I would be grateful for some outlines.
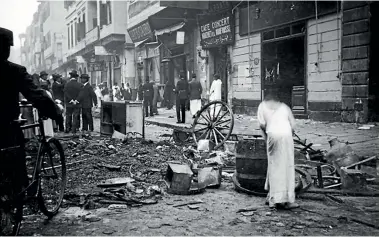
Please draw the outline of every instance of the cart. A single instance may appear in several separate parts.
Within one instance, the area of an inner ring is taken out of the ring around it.
[[[219,148],[228,140],[232,133],[234,124],[234,116],[232,111],[230,107],[225,102],[221,101],[213,101],[205,104],[201,109],[196,115],[192,125],[192,137],[196,144],[199,140],[206,139],[212,141],[215,145],[215,149]]]

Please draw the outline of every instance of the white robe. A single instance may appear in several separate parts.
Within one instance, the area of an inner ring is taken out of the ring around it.
[[[95,91],[94,91],[97,97],[97,104],[100,109],[101,106],[101,100],[103,100],[103,94],[102,96],[100,88],[97,87]]]
[[[222,98],[222,81],[220,80],[213,80],[212,84],[211,84],[209,100],[210,102],[223,99]],[[215,109],[214,108],[213,104],[210,108],[210,112],[213,119],[216,119],[213,117],[216,117],[219,113],[220,108],[221,110],[221,105],[217,105]],[[215,114],[213,114],[213,111],[215,111]]]
[[[267,139],[266,137],[267,145],[268,167],[265,188],[269,192],[268,197],[269,204],[286,203],[295,203],[295,177],[294,154],[294,146],[292,134],[292,129],[294,125],[295,121],[291,111],[289,107],[283,103],[268,101],[264,101],[259,105],[257,114],[259,125],[266,127]]]

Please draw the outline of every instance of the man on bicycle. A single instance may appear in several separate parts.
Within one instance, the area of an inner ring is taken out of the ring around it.
[[[0,94],[0,167],[5,167],[9,165],[1,162],[6,162],[4,157],[9,158],[11,153],[12,163],[14,157],[14,164],[10,167],[16,167],[20,173],[18,174],[19,180],[15,181],[21,183],[13,185],[20,187],[27,185],[27,178],[24,147],[24,138],[18,119],[20,114],[19,103],[19,92],[37,108],[42,116],[50,118],[54,120],[59,118],[59,109],[51,98],[34,84],[31,76],[27,73],[26,68],[8,61],[10,54],[10,47],[13,46],[13,32],[7,29],[0,27],[0,82],[1,80]]]

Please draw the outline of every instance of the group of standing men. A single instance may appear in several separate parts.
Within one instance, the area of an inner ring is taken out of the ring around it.
[[[165,92],[164,98],[168,109],[171,109],[171,94],[174,92],[176,96],[176,107],[177,123],[185,123],[185,114],[187,106],[189,100],[189,109],[193,118],[194,118],[201,109],[202,103],[201,97],[203,90],[201,83],[197,79],[196,74],[192,74],[192,79],[189,83],[185,78],[182,71],[179,76],[180,80],[179,80],[174,88],[173,84],[170,80],[166,83]],[[153,116],[153,112],[157,113],[156,98],[155,100],[156,95],[159,96],[158,89],[154,88],[155,84],[149,81],[148,77],[145,84],[142,87],[141,91],[143,94],[146,118],[150,113],[150,116]],[[215,73],[214,78],[211,87],[209,97],[209,101],[221,100],[221,93],[222,83],[219,75]]]
[[[82,116],[82,131],[88,131],[92,132],[94,130],[92,112],[92,107],[98,105],[97,97],[92,87],[89,83],[90,78],[88,74],[83,74],[80,76],[81,82],[78,82],[79,75],[75,69],[70,73],[70,78],[68,82],[64,82],[61,76],[57,74],[52,75],[54,81],[51,86],[52,97],[58,105],[64,103],[65,111],[65,130],[63,124],[63,118],[55,121],[60,131],[65,131],[65,133],[71,132],[74,134],[79,131],[80,123],[80,113]],[[47,79],[48,74],[45,72],[41,72],[39,81],[38,83],[42,89],[49,91],[50,87],[49,82]]]

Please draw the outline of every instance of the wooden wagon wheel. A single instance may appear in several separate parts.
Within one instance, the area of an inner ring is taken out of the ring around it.
[[[215,149],[219,148],[224,142],[228,139],[232,132],[234,124],[234,119],[232,111],[226,103],[221,101],[212,101],[204,106],[197,114],[192,126],[193,132],[193,138],[196,143],[202,139],[207,139],[213,141],[215,144]]]

